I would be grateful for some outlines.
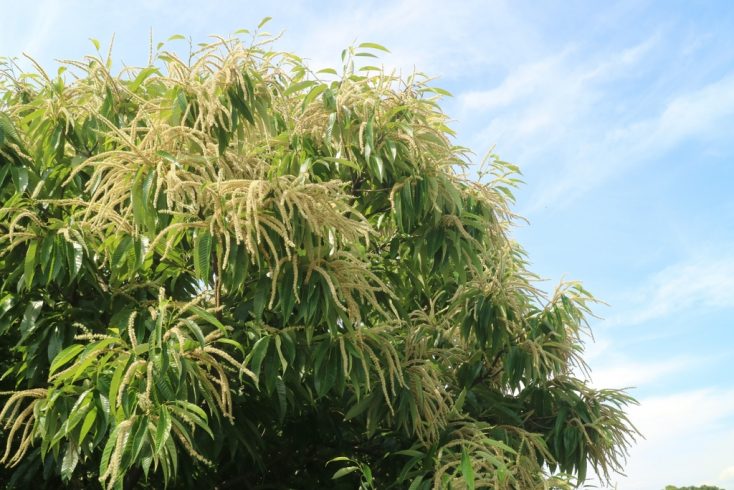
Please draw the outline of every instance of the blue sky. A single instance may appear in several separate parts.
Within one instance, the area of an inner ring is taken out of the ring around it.
[[[146,62],[150,28],[157,41],[179,33],[200,41],[207,35],[254,27],[265,15],[275,17],[267,27],[273,32],[286,31],[276,47],[297,52],[316,68],[337,65],[342,47],[365,40],[384,44],[393,51],[382,59],[386,66],[409,71],[414,67],[439,78],[437,84],[455,93],[443,105],[458,133],[457,142],[473,149],[480,158],[492,145],[503,158],[521,165],[526,183],[519,191],[517,210],[531,222],[515,231],[550,290],[560,278],[580,279],[609,306],[599,306],[593,325],[596,341],[587,347],[595,385],[607,387],[632,386],[642,404],[630,413],[647,438],[633,448],[625,477],[618,478],[619,489],[658,489],[667,484],[714,484],[734,490],[734,191],[734,3],[727,1],[592,2],[571,0],[546,2],[405,0],[386,2],[326,1],[322,2],[148,1],[51,1],[23,2],[0,0],[4,23],[0,35],[0,56],[30,54],[49,67],[55,58],[78,58],[91,49],[90,36],[105,42],[116,32],[116,56],[131,66]]]

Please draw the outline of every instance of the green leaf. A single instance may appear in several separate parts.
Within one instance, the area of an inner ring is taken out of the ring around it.
[[[63,347],[64,337],[58,326],[54,326],[49,339],[47,350],[47,356],[50,363],[57,356]]]
[[[81,244],[73,240],[69,245],[72,248],[68,249],[70,253],[68,257],[69,272],[71,279],[75,278],[81,269],[83,258],[83,248]]]
[[[474,490],[475,486],[475,480],[474,471],[472,467],[471,460],[466,450],[462,451],[461,468],[461,472],[464,478],[468,490]]]
[[[115,446],[119,432],[119,425],[114,427],[109,436],[105,444],[100,461],[99,472],[100,475],[104,474],[109,464],[110,458]]]
[[[36,254],[38,242],[34,240],[35,241],[31,241],[27,249],[24,261],[24,275],[25,283],[27,288],[31,288],[32,285],[36,267]]]
[[[5,294],[0,301],[0,319],[16,304],[16,297],[11,294]]]
[[[116,402],[120,384],[121,384],[122,378],[128,366],[129,359],[125,358],[117,360],[117,364],[110,383],[110,388],[108,394],[108,398],[110,406],[111,415],[116,416],[118,409]]]
[[[374,49],[390,53],[390,51],[385,47],[379,44],[370,42],[364,42],[366,43],[362,43],[357,47],[362,48]]]
[[[259,379],[261,366],[267,352],[270,340],[270,336],[264,336],[257,341],[248,355],[245,361],[250,367],[250,368]]]
[[[57,370],[75,358],[78,354],[84,350],[85,346],[80,344],[75,344],[66,348],[57,355],[54,359],[50,367],[49,372],[50,376],[54,374]]]
[[[91,403],[92,395],[92,389],[87,389],[80,395],[70,411],[69,415],[64,424],[64,429],[63,434],[68,436],[71,431],[80,423],[86,414]]]
[[[10,171],[10,165],[5,165],[0,167],[0,187],[2,187],[5,183],[6,178],[8,174]],[[0,141],[0,146],[2,145],[2,141]],[[2,139],[0,136],[0,140]]]
[[[365,397],[357,403],[352,406],[347,412],[344,417],[344,420],[350,420],[358,416],[364,412],[369,406],[373,401],[371,397]]]
[[[17,193],[22,193],[26,190],[28,186],[29,178],[28,170],[23,167],[11,167],[10,171],[14,181]]]
[[[133,238],[129,235],[125,235],[120,242],[112,255],[110,264],[113,269],[119,269],[127,262],[128,252],[133,242]]]
[[[40,301],[32,301],[26,306],[20,326],[20,331],[23,338],[27,338],[35,329],[36,325],[36,321],[39,315],[44,303]]]
[[[132,461],[138,461],[140,453],[148,440],[148,421],[147,417],[138,417],[135,422],[132,431],[132,435],[128,440],[129,453]]]
[[[225,334],[227,332],[227,328],[213,315],[202,308],[197,306],[190,306],[188,309],[192,312],[198,317],[214,326]]]
[[[135,223],[142,229],[144,227],[146,220],[145,197],[143,190],[143,183],[145,179],[145,167],[140,166],[133,180],[131,196],[131,201]]]
[[[208,418],[206,414],[201,408],[194,404],[186,401],[176,400],[174,405],[169,405],[169,409],[175,414],[178,414],[184,420],[188,420],[193,421],[195,425],[203,429],[210,437],[215,438],[212,431],[208,424]],[[188,432],[175,417],[171,417],[171,422],[190,440]]]
[[[281,376],[277,376],[276,379],[275,384],[280,414],[280,422],[282,423],[285,417],[287,410],[287,390],[284,382]]]
[[[79,442],[83,443],[87,434],[88,434],[96,420],[97,412],[97,408],[93,407],[87,413],[82,424],[80,431],[79,438]]]
[[[407,450],[402,450],[394,452],[393,454],[402,455],[413,457],[421,458],[425,456],[425,453],[422,452],[414,449],[405,449]]]
[[[212,237],[209,232],[200,230],[195,240],[194,247],[194,259],[195,273],[198,278],[206,282],[210,280],[211,255]]]
[[[325,91],[329,87],[325,84],[320,84],[313,87],[305,97],[302,105],[304,108],[312,102],[317,97]]]
[[[424,476],[420,475],[413,480],[408,490],[417,490],[420,486],[423,481],[423,477]]]
[[[19,141],[18,140],[18,134],[16,129],[9,116],[7,116],[4,112],[0,111],[0,145],[4,144],[3,143],[3,139],[6,137],[15,142]],[[2,184],[1,180],[0,184]]]
[[[272,17],[268,16],[266,17],[264,17],[260,22],[257,27],[259,29],[266,25],[271,19],[272,21]]]
[[[193,321],[189,319],[184,319],[183,322],[184,326],[186,326],[188,330],[192,332],[202,348],[205,346],[205,341],[203,333],[200,327]]]
[[[171,418],[165,406],[161,406],[158,421],[156,425],[156,432],[154,442],[155,449],[154,456],[157,458],[162,452],[170,435],[172,424]]]
[[[343,477],[354,472],[359,470],[359,467],[355,466],[350,466],[339,469],[335,472],[332,477],[332,481]]]
[[[141,69],[137,76],[131,83],[129,87],[130,91],[136,92],[143,83],[149,77],[154,74],[160,74],[158,68],[152,66]]]
[[[318,83],[313,80],[305,80],[289,85],[283,93],[284,97],[292,94],[303,90]]]
[[[66,449],[61,466],[61,474],[62,478],[66,483],[70,480],[74,470],[78,463],[79,459],[79,451],[77,445],[71,440],[66,444]]]

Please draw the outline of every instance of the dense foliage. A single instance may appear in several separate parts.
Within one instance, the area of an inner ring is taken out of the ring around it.
[[[152,487],[199,488],[539,488],[566,487],[585,479],[589,468],[604,476],[619,470],[634,431],[623,410],[632,399],[622,391],[594,389],[576,376],[583,371],[581,335],[592,298],[578,283],[563,284],[548,298],[535,288],[522,249],[510,239],[512,193],[518,170],[491,155],[480,170],[469,170],[466,150],[455,146],[437,101],[446,93],[418,74],[404,79],[354,61],[385,49],[369,42],[342,53],[343,68],[312,73],[296,55],[274,51],[267,36],[243,34],[194,47],[186,56],[159,44],[148,66],[112,75],[109,54],[65,62],[53,77],[39,66],[25,74],[7,62],[0,84],[0,336],[5,389],[1,458],[13,486],[93,488]]]

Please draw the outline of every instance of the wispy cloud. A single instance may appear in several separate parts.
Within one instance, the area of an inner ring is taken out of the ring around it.
[[[594,365],[591,375],[592,385],[601,388],[628,388],[645,386],[671,375],[679,373],[702,361],[686,357],[676,357],[669,359],[648,361],[624,359],[607,360],[599,366]]]
[[[553,204],[559,206],[566,206],[583,194],[597,187],[603,182],[649,160],[662,157],[681,143],[691,139],[709,141],[729,137],[727,130],[734,122],[734,72],[694,91],[679,94],[667,103],[662,111],[656,115],[618,127],[613,127],[595,135],[595,140],[577,142],[577,153],[561,167],[560,177],[554,179],[534,196],[529,212]]]
[[[500,84],[490,89],[468,91],[459,95],[460,110],[458,118],[482,125],[482,118],[491,117],[489,124],[485,123],[474,138],[473,145],[480,145],[489,141],[496,142],[502,153],[511,152],[511,158],[526,167],[538,165],[564,166],[563,161],[549,161],[548,155],[562,156],[570,161],[572,156],[587,145],[586,141],[597,141],[592,131],[604,131],[599,126],[599,107],[603,107],[604,92],[601,86],[633,76],[636,67],[659,44],[660,34],[654,34],[639,43],[613,53],[606,53],[589,56],[580,46],[570,44],[558,52],[550,54],[540,52],[537,59],[515,66]],[[577,148],[568,147],[568,141],[574,142]]]
[[[513,67],[502,81],[493,87],[481,90],[468,90],[458,95],[459,118],[469,126],[480,125],[469,144],[474,148],[497,142],[498,151],[527,170],[538,168],[535,175],[544,182],[530,197],[530,203],[521,213],[529,215],[548,206],[563,207],[610,179],[646,162],[663,156],[684,142],[693,139],[705,141],[723,140],[728,136],[727,130],[734,122],[734,71],[706,83],[670,93],[653,93],[650,87],[671,74],[648,74],[647,69],[665,49],[671,34],[661,30],[636,43],[613,52],[604,51],[590,52],[581,45],[571,44],[552,54],[538,52],[538,58]],[[646,73],[653,78],[636,91],[626,93],[624,88]]]
[[[606,326],[623,325],[636,325],[656,319],[666,317],[680,311],[689,310],[693,308],[714,309],[734,308],[734,246],[722,251],[723,256],[692,259],[668,267],[649,278],[643,286],[627,295],[631,301],[631,310],[608,320]]]
[[[442,79],[459,79],[481,72],[492,66],[505,66],[533,51],[530,45],[535,41],[531,28],[505,0],[470,0],[452,3],[439,0],[398,0],[391,2],[367,3],[347,0],[340,8],[326,9],[315,16],[309,8],[304,9],[298,23],[289,25],[283,45],[298,45],[298,52],[304,54],[314,67],[332,66],[338,62],[341,49],[355,42],[369,41],[384,44],[393,52],[378,61],[388,69],[398,69],[405,73],[417,70]]]
[[[49,38],[50,33],[53,32],[52,25],[59,15],[62,5],[58,2],[51,0],[38,1],[36,13],[29,29],[24,31],[26,42],[22,51],[32,56],[38,55]]]

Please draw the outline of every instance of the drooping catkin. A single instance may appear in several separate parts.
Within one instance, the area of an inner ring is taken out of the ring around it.
[[[116,438],[114,449],[110,457],[106,471],[99,477],[99,481],[109,490],[114,488],[120,472],[120,468],[124,451],[134,420],[134,418],[127,419],[120,423],[115,430]]]
[[[119,386],[116,398],[116,405],[119,407],[122,403],[122,399],[126,389],[128,385],[131,381],[133,377],[137,374],[138,368],[146,365],[146,360],[140,359],[131,364],[126,371]]]

